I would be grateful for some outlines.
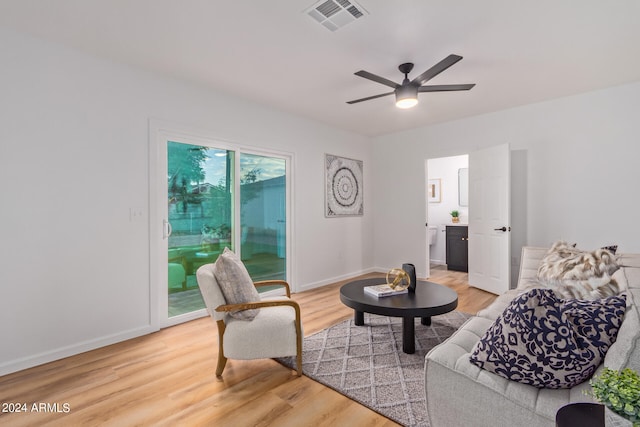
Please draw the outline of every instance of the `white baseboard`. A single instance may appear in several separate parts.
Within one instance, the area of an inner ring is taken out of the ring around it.
[[[158,330],[149,325],[142,327],[133,329],[119,333],[102,337],[95,339],[37,354],[5,362],[0,365],[0,376],[1,376],[65,358],[113,344],[155,332]]]

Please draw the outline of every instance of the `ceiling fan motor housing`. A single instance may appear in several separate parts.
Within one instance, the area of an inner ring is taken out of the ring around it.
[[[406,78],[402,85],[398,87],[395,91],[396,101],[396,105],[400,108],[409,108],[416,105],[418,102],[417,98],[418,90],[418,86],[411,84]]]

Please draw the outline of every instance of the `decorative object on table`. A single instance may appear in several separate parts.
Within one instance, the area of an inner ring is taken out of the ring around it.
[[[325,217],[353,216],[363,216],[363,161],[345,158],[329,154],[325,154],[326,201],[325,206]]]
[[[396,268],[395,268],[388,271],[386,277],[386,283],[384,284],[373,285],[364,287],[364,292],[379,297],[383,297],[409,293],[408,289],[411,283],[410,277],[405,270]]]
[[[402,270],[404,270],[407,274],[409,276],[410,282],[409,288],[408,288],[410,293],[415,293],[415,292],[417,281],[416,275],[415,268],[414,264],[410,263],[404,263],[402,266]]]
[[[428,203],[441,203],[441,179],[429,179],[427,188],[428,194]]]
[[[392,289],[397,290],[404,290],[408,289],[411,283],[410,277],[405,270],[398,268],[393,268],[387,272],[386,277],[386,282]]]
[[[450,214],[452,218],[452,222],[455,223],[459,223],[459,211],[457,210],[452,210],[450,213]]]
[[[632,422],[634,427],[640,427],[640,378],[639,374],[628,367],[620,371],[613,370],[605,367],[601,374],[592,378],[590,381],[593,396],[612,411]]]
[[[394,289],[388,284],[380,284],[368,286],[363,288],[365,293],[378,297],[378,298],[404,294],[409,293],[408,289]]]

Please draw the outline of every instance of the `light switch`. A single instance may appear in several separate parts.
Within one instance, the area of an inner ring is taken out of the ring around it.
[[[142,208],[138,208],[130,207],[130,222],[141,220],[143,216],[143,210]]]

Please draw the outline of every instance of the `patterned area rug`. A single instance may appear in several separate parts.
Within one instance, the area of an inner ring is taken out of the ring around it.
[[[429,427],[425,404],[424,371],[424,359],[429,350],[453,334],[470,316],[456,311],[433,317],[431,326],[420,325],[420,318],[415,319],[416,353],[409,355],[402,352],[402,319],[375,315],[365,313],[365,326],[355,326],[352,318],[305,338],[303,349],[303,371],[305,375],[405,426]],[[294,358],[283,358],[277,360],[290,368],[294,365]]]

